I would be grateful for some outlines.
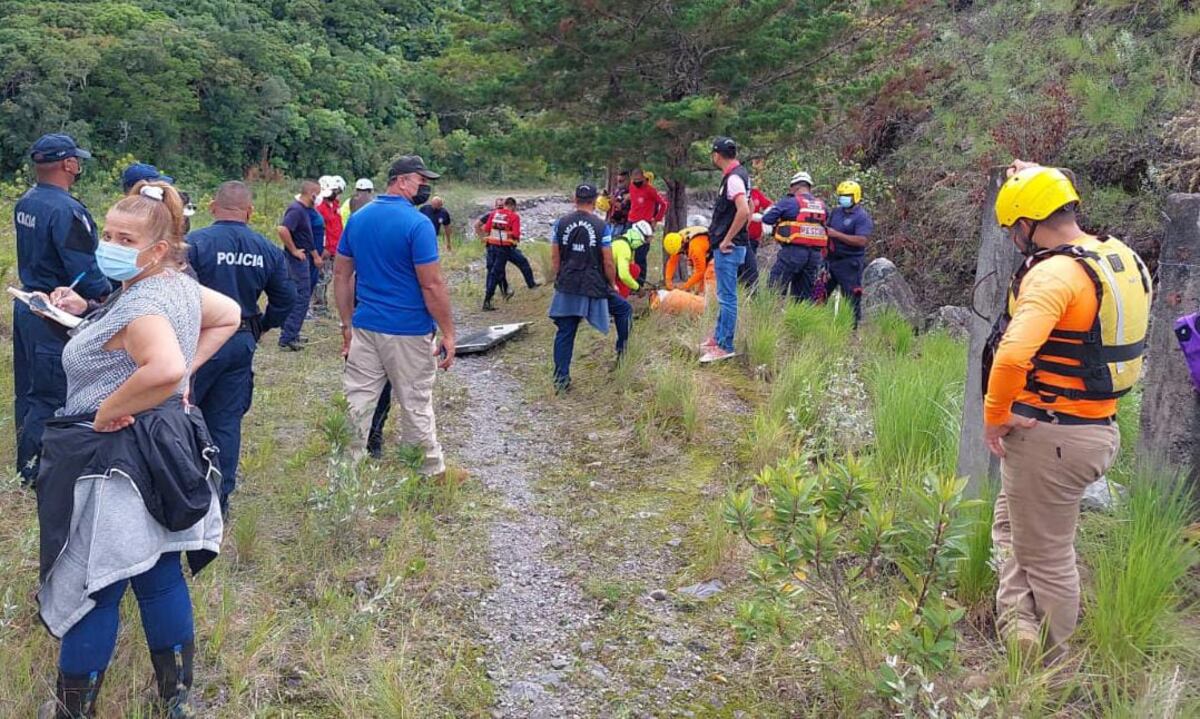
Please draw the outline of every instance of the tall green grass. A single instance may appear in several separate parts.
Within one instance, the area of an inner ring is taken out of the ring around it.
[[[894,476],[903,482],[931,471],[941,474],[953,473],[956,467],[958,438],[961,421],[961,406],[966,363],[966,347],[942,332],[920,337],[914,354],[876,358],[869,366],[867,376],[871,394],[875,436],[875,459]]]
[[[1104,530],[1095,541],[1085,542],[1087,564],[1092,568],[1092,592],[1087,598],[1081,630],[1095,668],[1107,674],[1121,674],[1142,667],[1154,655],[1180,648],[1188,635],[1179,632],[1186,607],[1182,584],[1189,572],[1200,564],[1196,537],[1187,533],[1195,511],[1194,499],[1185,481],[1158,469],[1139,467],[1128,483],[1128,498],[1118,505],[1115,521],[1098,522]]]
[[[994,517],[994,502],[999,489],[993,481],[982,486],[978,504],[971,510],[971,516],[965,542],[965,554],[958,562],[956,574],[956,597],[960,604],[967,607],[970,614],[977,617],[987,615],[991,609],[997,582],[997,575],[992,563],[992,547],[991,530]]]
[[[802,440],[818,433],[827,373],[827,367],[822,355],[809,350],[793,355],[782,368],[772,384],[765,403],[753,418],[749,435],[751,468],[755,471],[778,462],[796,450]]]
[[[767,378],[774,376],[783,357],[782,337],[783,301],[776,293],[765,288],[751,294],[744,300],[741,316],[745,318],[743,324],[747,360],[752,368],[761,370]]]
[[[807,302],[790,302],[783,313],[783,324],[786,336],[792,343],[802,343],[832,351],[840,352],[847,344],[853,332],[853,316],[849,303],[841,303],[836,309],[833,302],[818,304]]]
[[[913,350],[916,340],[914,328],[899,312],[889,307],[874,315],[865,325],[864,343],[872,356],[891,355],[907,355]]]
[[[686,438],[690,439],[698,434],[701,424],[701,412],[699,394],[699,376],[681,362],[671,362],[655,368],[651,374],[652,393],[647,410],[648,414],[647,422],[654,425],[672,424],[678,427]]]

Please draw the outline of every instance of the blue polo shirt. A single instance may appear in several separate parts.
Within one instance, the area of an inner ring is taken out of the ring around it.
[[[418,336],[431,334],[436,326],[427,308],[416,272],[416,266],[438,261],[437,236],[433,224],[404,197],[393,195],[381,195],[351,215],[338,246],[338,254],[354,260],[357,304],[352,319],[352,325],[357,328],[390,335]]]
[[[837,230],[846,234],[867,237],[872,235],[874,228],[873,220],[860,203],[846,210],[839,206],[834,209],[828,218],[827,227]],[[833,250],[830,258],[851,257],[861,257],[865,255],[865,248],[855,248],[836,240],[832,240]]]
[[[313,248],[319,252],[323,252],[325,239],[325,222],[323,216],[314,208],[308,208],[308,213],[313,239]]]
[[[313,230],[309,214],[309,208],[298,201],[293,201],[285,211],[281,225],[289,229],[295,248],[308,252],[315,250]]]
[[[436,232],[443,233],[443,228],[452,225],[452,220],[450,214],[444,207],[435,209],[428,205],[423,205],[420,209],[421,213],[430,219],[434,226]]]

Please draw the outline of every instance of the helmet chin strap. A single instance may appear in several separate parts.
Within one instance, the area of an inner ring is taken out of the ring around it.
[[[1027,257],[1032,257],[1039,249],[1033,239],[1040,222],[1038,221],[1031,221],[1031,226],[1028,234],[1025,238],[1024,246],[1021,250],[1022,254]]]

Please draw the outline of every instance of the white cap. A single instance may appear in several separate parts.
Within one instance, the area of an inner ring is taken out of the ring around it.
[[[805,171],[799,171],[791,179],[789,185],[793,186],[800,183],[807,183],[810,187],[814,185],[811,175]]]
[[[361,178],[355,181],[355,190],[367,190],[374,191],[374,185],[372,180],[368,178]]]

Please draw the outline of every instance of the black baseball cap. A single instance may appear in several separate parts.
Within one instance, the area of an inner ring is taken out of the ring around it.
[[[596,198],[598,194],[598,192],[595,186],[587,183],[579,184],[575,189],[575,198],[578,200],[592,200]]]
[[[39,164],[55,162],[72,157],[89,160],[92,156],[90,152],[79,147],[73,138],[66,134],[45,134],[33,144],[30,152],[33,162]]]
[[[737,146],[734,140],[726,136],[719,136],[712,142],[712,151],[725,155],[737,152]]]
[[[393,162],[389,169],[388,174],[389,181],[402,175],[413,173],[417,173],[427,179],[436,179],[440,178],[440,174],[433,172],[427,168],[422,158],[418,155],[406,155],[400,157]]]

